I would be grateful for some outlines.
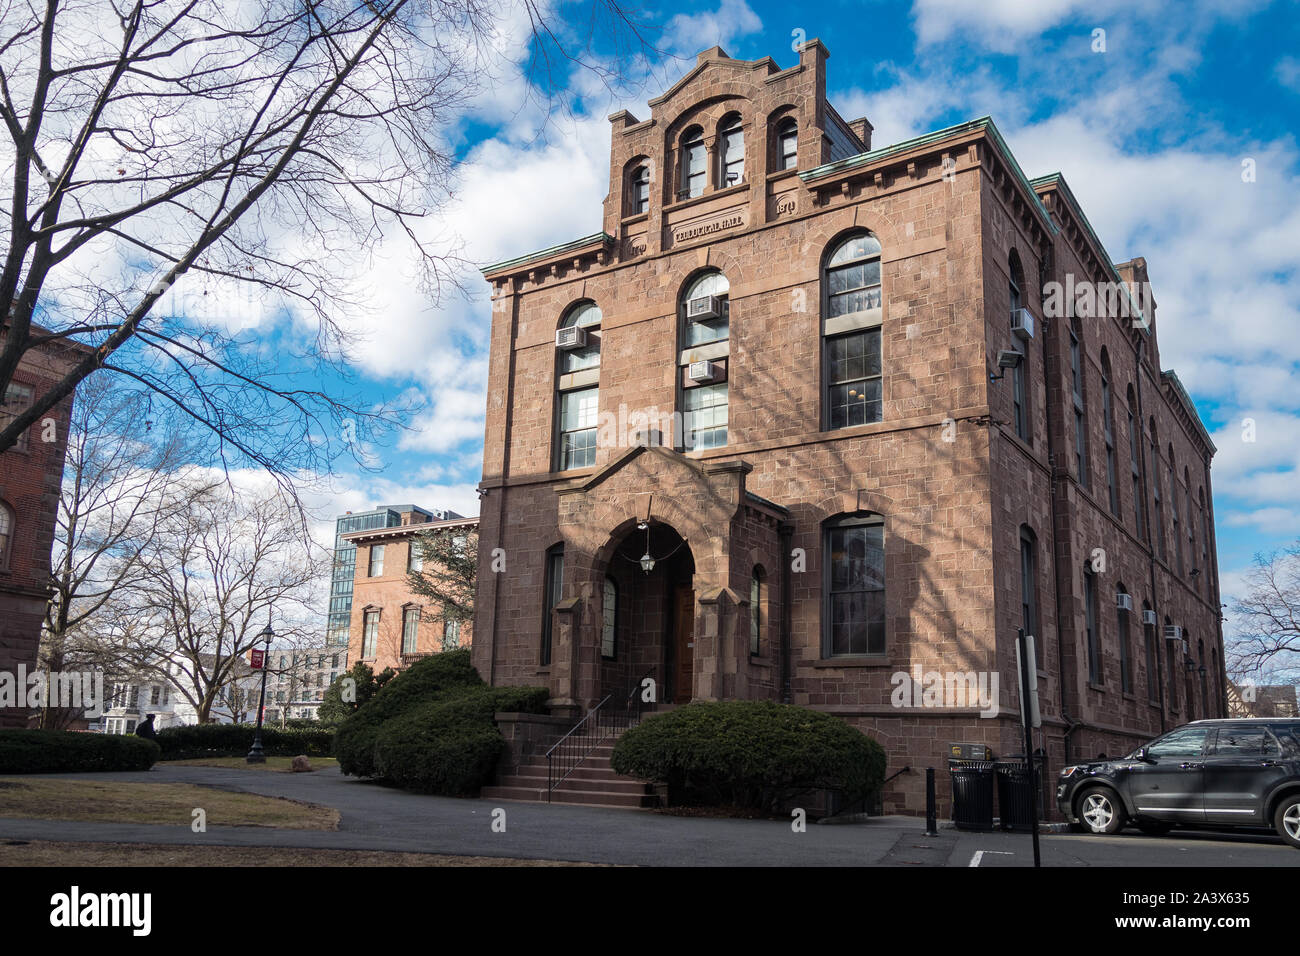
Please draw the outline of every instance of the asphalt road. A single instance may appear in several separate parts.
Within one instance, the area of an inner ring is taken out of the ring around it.
[[[0,819],[0,840],[56,840],[360,849],[599,862],[651,866],[787,866],[1016,867],[1032,865],[1031,838],[1026,834],[961,832],[944,826],[937,837],[925,837],[921,820],[897,817],[878,818],[864,824],[810,825],[798,833],[786,822],[680,817],[651,812],[436,797],[413,794],[343,777],[335,767],[308,775],[163,765],[145,774],[96,774],[94,779],[191,783],[289,798],[335,807],[342,814],[339,831],[300,831],[224,826],[209,813],[207,833],[193,833],[188,826]],[[1177,831],[1160,839],[1127,832],[1111,837],[1048,833],[1041,837],[1043,865],[1058,867],[1103,866],[1300,866],[1300,853],[1275,836]]]

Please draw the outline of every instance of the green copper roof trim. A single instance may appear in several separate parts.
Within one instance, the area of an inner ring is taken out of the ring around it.
[[[533,260],[549,257],[573,249],[584,247],[600,241],[606,244],[614,243],[614,238],[602,231],[597,233],[575,240],[481,268],[479,272],[486,274],[525,263]]]
[[[1007,158],[1014,173],[1026,190],[1051,234],[1057,234],[1058,229],[990,116],[984,116],[976,119],[885,147],[833,162],[799,173],[799,177],[806,183],[833,174],[873,163],[879,160],[916,147],[928,145],[956,135],[981,130],[987,132]]]
[[[1212,454],[1217,453],[1217,448],[1213,442],[1201,419],[1194,403],[1175,372],[1170,369],[1162,371],[1161,376],[1170,381],[1176,393],[1181,399],[1198,429],[1201,436],[1209,448]]]

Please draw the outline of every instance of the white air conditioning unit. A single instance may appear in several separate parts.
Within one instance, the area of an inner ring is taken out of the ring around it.
[[[720,319],[723,315],[723,303],[719,296],[708,295],[689,300],[687,304],[687,318],[698,321],[704,321]]]
[[[1175,625],[1166,625],[1164,628],[1164,636],[1166,640],[1173,641],[1177,641],[1181,642],[1183,639],[1183,630],[1181,626]]]
[[[557,329],[555,340],[556,347],[563,349],[574,349],[584,347],[587,343],[587,333],[585,328],[580,326],[574,326]]]
[[[1117,593],[1116,600],[1117,609],[1130,612],[1133,610],[1133,601],[1131,595],[1124,593]]]
[[[1142,623],[1145,625],[1156,626],[1158,623],[1158,619],[1154,610],[1144,610],[1142,613]]]
[[[707,360],[690,363],[688,367],[687,376],[690,381],[698,383],[706,383],[713,382],[718,374],[718,366]]]
[[[1028,309],[1021,308],[1011,312],[1011,331],[1021,339],[1028,340],[1034,338],[1034,318]]]

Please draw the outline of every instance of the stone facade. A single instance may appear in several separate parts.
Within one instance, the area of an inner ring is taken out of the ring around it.
[[[1035,608],[1042,729],[1035,738],[1053,772],[1067,760],[1131,748],[1166,727],[1223,711],[1223,663],[1209,470],[1213,447],[1175,375],[1159,370],[1153,300],[1136,329],[1129,317],[1080,315],[1088,480],[1081,484],[1075,463],[1069,316],[1049,317],[1051,282],[1146,282],[1143,260],[1113,266],[1060,176],[1028,180],[987,118],[872,151],[869,122],[842,120],[825,99],[826,48],[810,40],[793,67],[731,59],[715,47],[639,121],[625,112],[613,115],[610,181],[602,233],[483,270],[494,291],[481,517],[474,665],[491,683],[549,685],[554,713],[575,715],[652,671],[669,701],[767,697],[838,714],[885,745],[893,778],[883,798],[886,810],[923,812],[925,767],[945,768],[951,742],[983,743],[1002,756],[1023,752],[1014,647],[1029,599]],[[883,649],[836,654],[828,618],[828,536],[843,518],[883,522]],[[879,334],[879,419],[833,428],[830,342],[850,327]],[[870,236],[879,244],[879,299],[849,317],[830,307],[829,260],[847,237]],[[727,382],[725,444],[689,448],[682,414],[693,362],[704,360]],[[980,674],[1000,684],[994,708],[899,700],[899,672]],[[1142,430],[1137,489],[1151,501],[1150,428],[1160,450],[1165,552],[1149,547],[1152,504],[1136,527],[1127,429],[1128,385]],[[692,347],[687,288],[712,270],[725,278],[728,326],[724,341]],[[566,469],[564,393],[598,385],[599,427],[591,460]],[[599,365],[568,372],[555,331],[580,302],[598,306]],[[1100,392],[1104,348],[1111,394],[1118,517],[1109,511]],[[1169,521],[1176,496],[1185,540],[1191,500],[1194,560],[1177,571]],[[1156,700],[1148,700],[1143,602],[1155,611]],[[728,133],[739,116],[745,173],[724,181]],[[695,127],[702,131],[706,186],[687,197]],[[1121,678],[1119,585],[1130,597],[1127,681]],[[1090,675],[1084,564],[1096,565]],[[1012,294],[1036,321],[1028,340],[1011,331]],[[994,381],[1000,351],[1021,351],[1023,367]],[[1191,656],[1162,636],[1165,619],[1190,633]],[[781,168],[787,119],[797,128],[794,168]],[[1035,562],[1022,590],[1022,537],[1028,534]],[[642,551],[658,561],[648,574],[636,564]],[[1168,491],[1170,449],[1179,486]]]
[[[444,620],[443,608],[425,596],[414,593],[408,583],[411,549],[416,547],[416,535],[432,531],[444,531],[450,534],[473,534],[478,519],[468,518],[428,521],[418,512],[405,512],[400,525],[350,533],[342,536],[356,545],[356,561],[347,658],[348,667],[360,661],[370,666],[376,674],[389,667],[397,670],[429,654],[472,644],[473,621],[455,623]],[[384,547],[383,568],[372,568],[372,548]],[[415,616],[414,633],[408,634],[404,644],[404,624],[409,611]],[[373,639],[367,641],[367,616],[372,616]],[[371,575],[371,569],[382,572]]]
[[[73,399],[70,395],[27,431],[24,443],[0,453],[0,507],[11,525],[0,547],[0,672],[15,673],[21,663],[29,674],[35,670],[41,629],[49,593],[50,563]],[[82,358],[84,347],[54,339],[27,352],[18,365],[11,385],[23,387],[28,398],[47,392]],[[0,708],[0,728],[27,726],[27,708]],[[5,411],[20,412],[26,404],[16,399]],[[46,330],[33,329],[39,335]]]

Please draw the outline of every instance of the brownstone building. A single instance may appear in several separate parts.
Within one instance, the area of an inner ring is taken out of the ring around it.
[[[340,537],[356,547],[347,660],[348,666],[363,661],[377,673],[389,667],[397,670],[432,653],[471,645],[474,622],[457,620],[431,599],[412,591],[407,573],[423,570],[423,555],[415,536],[428,533],[445,533],[456,538],[472,536],[479,519],[459,517],[434,520],[432,514],[416,508],[399,509],[400,524],[344,533]]]
[[[1113,265],[1060,174],[1029,180],[988,117],[875,149],[867,119],[842,120],[825,97],[827,49],[810,40],[793,66],[731,59],[715,47],[652,106],[648,120],[615,113],[602,232],[485,269],[493,300],[474,664],[493,684],[548,684],[555,713],[572,717],[652,674],[665,702],[767,697],[838,714],[885,745],[890,760],[886,810],[921,812],[925,766],[943,767],[952,742],[983,743],[1002,756],[1023,752],[1014,648],[1018,627],[1036,636],[1042,728],[1035,736],[1052,772],[1073,759],[1123,751],[1185,720],[1224,712],[1224,677],[1209,465],[1215,448],[1174,373],[1162,370],[1144,260]],[[993,702],[898,692],[934,674],[956,691],[965,677],[986,682]]]
[[[73,398],[69,396],[27,431],[16,445],[0,454],[0,672],[15,673],[21,663],[29,674],[35,670],[42,624],[49,595],[51,556]],[[53,387],[82,356],[84,346],[55,339],[30,349],[21,360],[0,404],[0,426],[31,404],[34,398]],[[0,727],[27,726],[27,708],[0,707]]]

